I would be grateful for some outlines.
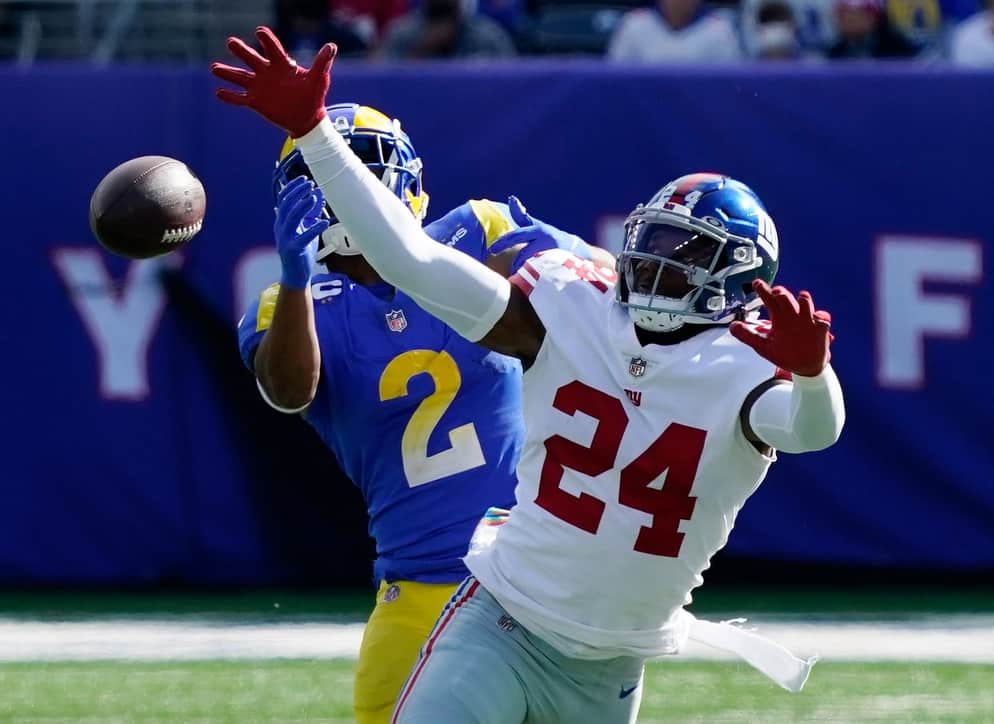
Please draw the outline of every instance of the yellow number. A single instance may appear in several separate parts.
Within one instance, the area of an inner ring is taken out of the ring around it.
[[[379,394],[381,402],[407,396],[409,380],[417,374],[425,373],[431,376],[436,390],[421,402],[410,418],[402,437],[401,450],[404,472],[410,487],[418,486],[483,465],[485,461],[474,424],[467,423],[449,431],[450,448],[428,456],[427,448],[430,436],[455,397],[461,385],[461,375],[453,358],[447,353],[428,350],[412,350],[396,356],[384,369],[379,382]]]

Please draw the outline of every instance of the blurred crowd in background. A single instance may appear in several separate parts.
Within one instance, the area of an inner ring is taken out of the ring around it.
[[[493,59],[521,56],[603,57],[612,62],[649,64],[742,62],[753,60],[813,63],[852,59],[890,59],[994,67],[994,0],[718,0],[710,3],[699,0],[40,0],[17,2],[0,1],[0,59],[25,64],[48,60],[87,59],[95,63],[175,61],[198,62],[217,53],[226,35],[248,33],[257,24],[271,24],[294,55],[304,64],[325,41],[337,42],[341,56],[381,60],[464,58]]]

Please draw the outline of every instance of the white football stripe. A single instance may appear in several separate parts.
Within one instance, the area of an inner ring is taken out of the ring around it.
[[[174,619],[131,619],[54,622],[30,620],[0,619],[0,662],[116,659],[181,660],[297,658],[356,658],[364,628],[362,624],[295,622],[275,624],[251,624],[179,621]],[[994,663],[994,615],[952,615],[919,618],[897,622],[875,621],[834,621],[806,622],[791,620],[752,621],[758,632],[782,644],[799,656],[821,655],[823,661],[941,661]],[[701,644],[691,644],[684,654],[663,660],[728,660],[731,656]]]

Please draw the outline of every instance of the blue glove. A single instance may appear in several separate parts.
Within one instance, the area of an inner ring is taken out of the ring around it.
[[[526,261],[537,253],[551,249],[564,249],[583,259],[590,259],[589,247],[580,237],[563,231],[551,225],[538,220],[529,215],[520,200],[514,196],[510,196],[508,202],[511,218],[520,227],[503,235],[489,247],[490,254],[497,254],[522,243],[525,247],[517,254],[511,266],[511,274],[515,273]]]
[[[295,177],[278,193],[275,211],[274,234],[282,268],[281,286],[291,289],[305,289],[309,284],[315,256],[318,236],[329,227],[329,219],[320,217],[325,203],[322,192],[307,177]]]

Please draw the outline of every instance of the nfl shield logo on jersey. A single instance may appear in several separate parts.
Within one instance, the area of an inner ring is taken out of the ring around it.
[[[628,370],[630,375],[634,377],[639,377],[643,376],[646,370],[647,362],[646,360],[640,357],[633,357],[630,361]]]
[[[392,332],[402,332],[407,326],[406,318],[402,310],[393,310],[385,315],[388,327]]]

